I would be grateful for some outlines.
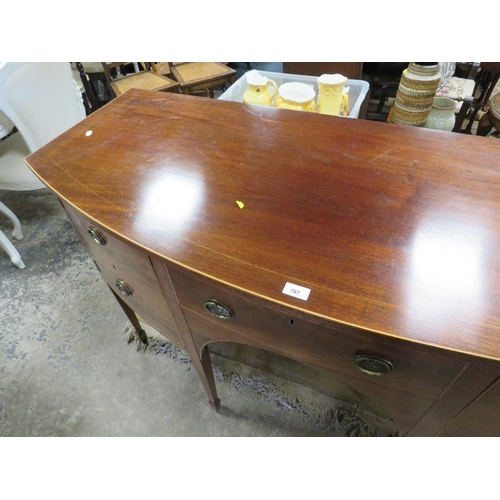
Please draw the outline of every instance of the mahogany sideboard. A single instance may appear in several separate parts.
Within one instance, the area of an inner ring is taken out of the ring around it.
[[[400,436],[459,435],[500,436],[500,257],[500,142],[485,138],[174,94],[130,90],[26,158],[28,165],[59,198],[100,271],[140,335],[136,314],[189,354],[214,408],[220,407],[207,346],[216,341],[237,342],[277,353],[327,372],[380,404],[398,424]]]

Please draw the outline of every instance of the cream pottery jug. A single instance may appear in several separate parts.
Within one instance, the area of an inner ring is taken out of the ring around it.
[[[247,89],[243,96],[243,103],[250,104],[255,104],[267,106],[270,106],[274,97],[276,96],[278,91],[276,83],[274,81],[263,76],[256,70],[251,70],[246,74],[247,84]],[[274,88],[273,93],[269,94],[269,87],[270,83]]]
[[[275,100],[275,106],[281,108],[313,112],[316,107],[315,100],[315,92],[312,86],[303,83],[295,82],[289,82],[283,84],[279,87],[278,94]]]
[[[455,113],[456,101],[446,97],[436,97],[433,101],[432,107],[427,120],[425,127],[438,130],[449,131],[453,130],[455,123]]]
[[[316,107],[316,111],[320,113],[332,115],[340,115],[343,104],[343,95],[344,85],[347,80],[347,78],[339,74],[322,74],[317,80],[319,90],[319,94]]]

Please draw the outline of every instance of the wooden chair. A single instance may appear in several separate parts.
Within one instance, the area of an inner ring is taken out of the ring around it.
[[[81,81],[83,88],[82,98],[83,97],[87,115],[95,111],[114,98],[114,94],[109,84],[103,68],[101,62],[72,62],[71,65],[75,81]]]
[[[462,126],[465,120],[474,108],[477,102],[475,97],[477,86],[476,78],[479,68],[479,63],[474,62],[468,63],[456,63],[456,70],[461,69],[463,77],[459,77],[456,72],[449,78],[443,84],[438,90],[436,94],[437,97],[447,97],[457,101],[455,112],[455,121],[454,132],[460,132],[471,133],[466,129],[462,131]],[[472,125],[472,118],[468,123]]]
[[[179,83],[170,78],[153,71],[150,63],[101,62],[108,82],[117,97],[132,88],[142,89],[156,91],[175,91],[179,88]],[[132,73],[127,67],[128,64],[133,66]]]
[[[367,81],[370,86],[366,115],[366,119],[371,120],[386,122],[392,101],[396,96],[403,70],[408,67],[409,62],[363,62],[361,79]]]
[[[500,62],[480,62],[480,72],[477,79],[481,92],[478,98],[476,99],[471,118],[466,129],[466,133],[471,133],[473,123],[481,109],[486,110],[491,100],[492,93],[496,92],[495,89],[499,82],[500,78]]]
[[[489,136],[500,137],[500,89],[496,89],[490,99],[489,99],[487,112],[481,117],[478,124],[477,133],[478,136]]]
[[[152,70],[161,75],[169,77],[171,76],[171,71],[170,64],[172,63],[166,62],[151,62]]]
[[[173,78],[179,83],[181,92],[187,94],[193,94],[200,91],[205,91],[209,93],[210,97],[214,97],[214,91],[216,87],[234,83],[237,71],[221,63],[215,62],[176,62],[174,63],[156,63],[162,65],[168,64],[170,70]]]

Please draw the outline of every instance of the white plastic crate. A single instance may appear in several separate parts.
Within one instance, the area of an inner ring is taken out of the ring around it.
[[[344,86],[350,88],[349,93],[349,104],[350,112],[347,118],[358,118],[361,105],[367,95],[369,88],[368,82],[361,80],[352,80],[348,79]],[[314,88],[317,100],[318,92],[317,76],[310,76],[271,72],[259,71],[261,75],[275,81],[278,87],[284,83],[291,82],[298,82],[310,85]],[[246,73],[226,90],[218,99],[229,101],[241,102],[244,94],[247,89]]]

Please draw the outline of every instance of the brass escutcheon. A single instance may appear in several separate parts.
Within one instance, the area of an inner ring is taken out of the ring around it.
[[[87,231],[95,242],[100,245],[105,245],[106,243],[105,239],[104,239],[98,231],[98,230],[91,226],[87,227]]]
[[[394,371],[394,366],[392,362],[388,360],[376,356],[363,354],[358,354],[360,355],[356,355],[354,360],[357,368],[364,373],[374,376],[381,376],[388,375]]]
[[[132,295],[132,291],[128,288],[127,284],[122,280],[118,279],[115,284],[118,289],[124,296],[128,296]]]
[[[231,319],[234,315],[230,308],[229,308],[216,300],[212,299],[206,300],[204,305],[208,312],[214,316],[221,319]]]

